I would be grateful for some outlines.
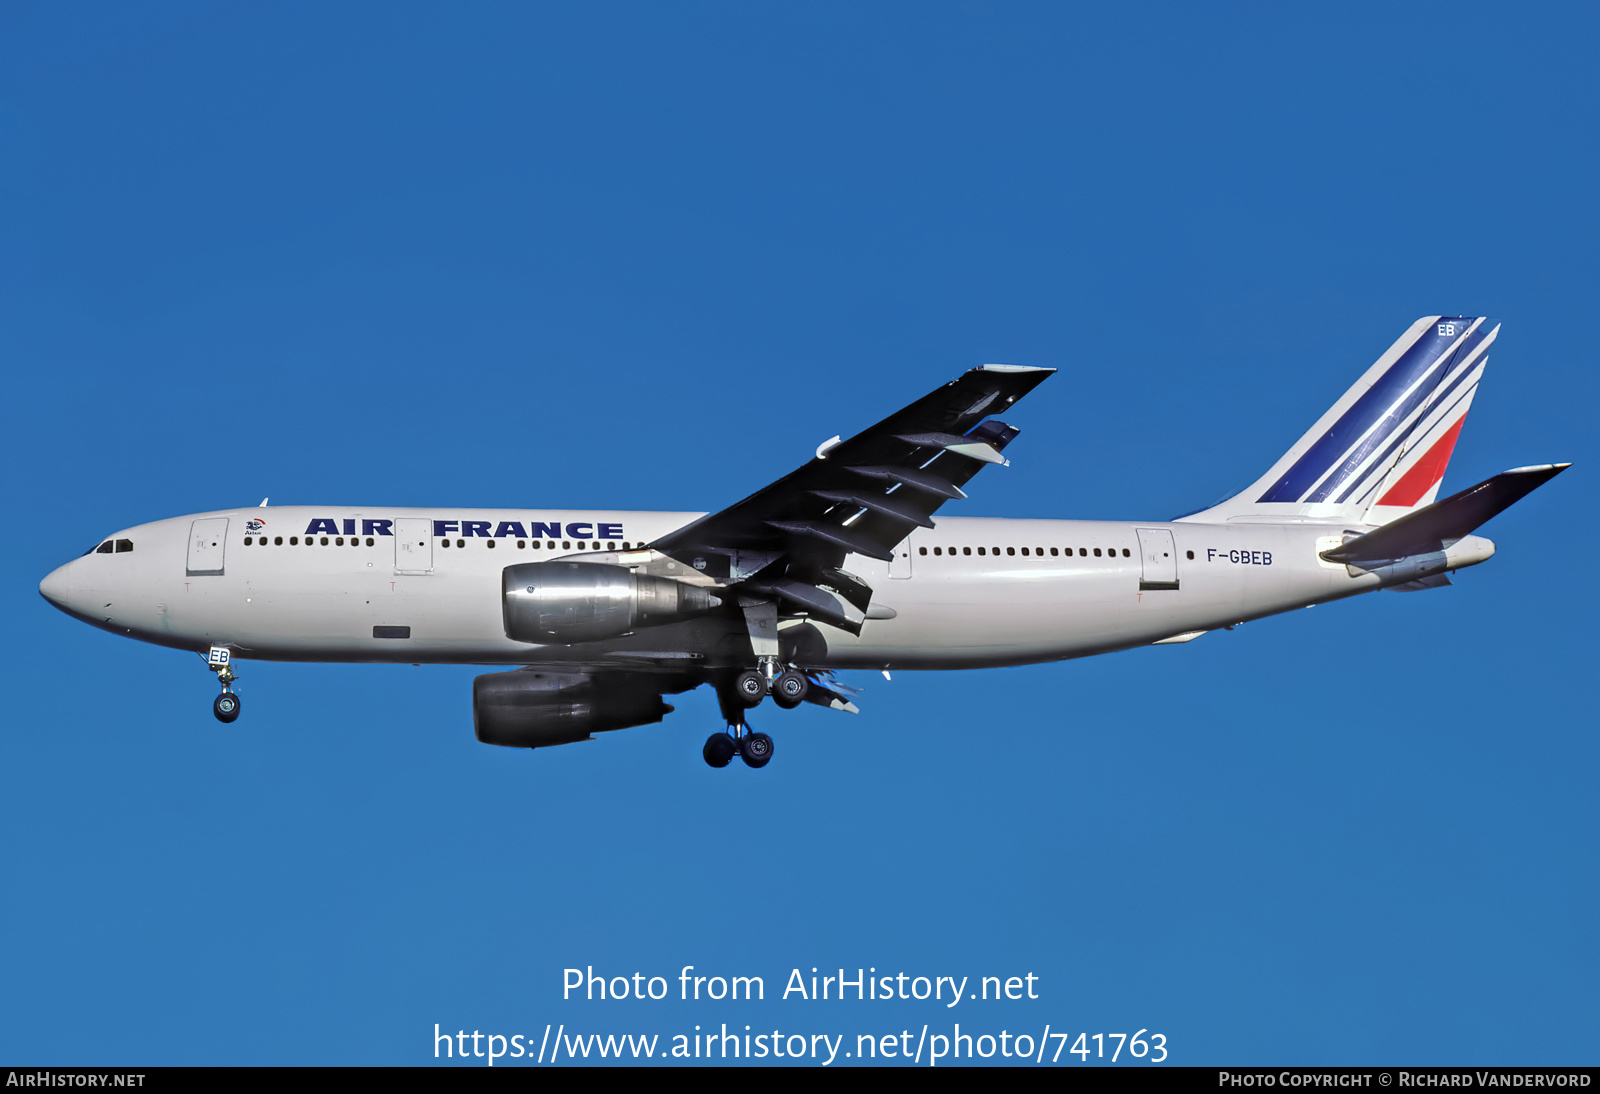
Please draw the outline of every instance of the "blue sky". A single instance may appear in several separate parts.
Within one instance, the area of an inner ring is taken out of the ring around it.
[[[1593,1063],[1599,1029],[1592,583],[1596,272],[1595,11],[1589,7],[948,4],[672,5],[12,5],[0,10],[0,439],[6,464],[6,717],[0,737],[0,1057],[15,1063],[431,1063],[433,1029],[688,1033],[697,1022],[851,1035],[959,1021],[969,1030],[1161,1031],[1178,1064]],[[1571,459],[1578,466],[1485,528],[1500,554],[1441,592],[1363,597],[1170,647],[1024,670],[858,677],[864,714],[764,713],[778,756],[765,771],[706,769],[698,747],[718,719],[709,693],[684,695],[666,723],[529,755],[472,740],[469,668],[241,664],[245,717],[225,728],[208,711],[214,684],[195,659],[83,628],[37,597],[37,580],[113,528],[249,502],[714,510],[963,370],[989,360],[1060,368],[1012,417],[1025,432],[958,510],[971,515],[1159,519],[1200,506],[1255,478],[1419,314],[1490,314],[1505,324],[1445,484],[1452,491],[1513,465]],[[919,1003],[808,1004],[773,998],[793,967],[1039,977],[1041,998],[954,1014]],[[767,978],[761,1005],[561,1001],[563,967],[670,976],[686,966]]]

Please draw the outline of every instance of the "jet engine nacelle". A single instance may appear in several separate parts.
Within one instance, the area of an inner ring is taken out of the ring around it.
[[[503,573],[503,606],[505,634],[518,642],[568,644],[614,637],[641,628],[665,624],[710,610],[722,601],[708,589],[662,577],[637,574],[622,566],[558,561],[520,564],[506,568]]]
[[[653,681],[640,678],[608,677],[602,682],[589,674],[544,672],[529,668],[478,676],[474,681],[473,707],[475,735],[480,742],[511,747],[541,747],[585,740],[593,733],[658,722],[675,708],[662,701]]]

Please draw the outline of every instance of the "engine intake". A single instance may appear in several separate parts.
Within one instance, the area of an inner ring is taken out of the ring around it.
[[[475,735],[480,742],[502,746],[534,748],[586,740],[593,733],[658,722],[675,708],[664,702],[652,681],[624,676],[599,679],[588,674],[543,672],[527,668],[475,677],[473,701]]]
[[[662,577],[637,574],[624,567],[604,564],[556,561],[521,564],[505,568],[503,575],[503,607],[505,632],[513,641],[566,644],[610,638],[638,629],[668,623],[710,610],[722,601],[708,589]]]

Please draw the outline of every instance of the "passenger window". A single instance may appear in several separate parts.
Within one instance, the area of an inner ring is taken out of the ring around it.
[[[1016,552],[1014,547],[1007,547],[1006,552],[1008,556],[1014,556]]]
[[[329,540],[327,536],[323,536],[320,540],[321,545],[325,546],[329,544]]]
[[[290,536],[290,545],[299,545],[299,541],[297,536]]]
[[[981,556],[986,555],[986,549],[981,546],[977,548],[977,553]]]
[[[1026,547],[1021,548],[1021,553],[1025,556],[1029,555],[1029,549]]]
[[[1036,556],[1044,556],[1044,549],[1036,546],[1035,551]]]
[[[973,553],[971,547],[963,547],[962,550],[963,555],[969,556]]]
[[[283,545],[283,539],[280,535],[274,538],[274,545]]]
[[[345,541],[343,537],[337,537],[335,541],[335,545],[340,546],[345,546]]]
[[[562,550],[572,550],[572,545],[571,541],[562,541]]]
[[[609,551],[615,551],[617,548],[616,544],[612,542],[608,542],[605,548]]]
[[[107,540],[95,549],[96,553],[113,553],[114,549],[114,544],[112,540]]]
[[[246,536],[243,542],[245,546],[253,545],[253,541],[252,537]]]
[[[456,542],[456,548],[464,548],[464,539],[458,538]]]
[[[993,555],[998,556],[1001,554],[1001,549],[998,547],[992,547],[991,552]]]
[[[371,547],[375,545],[375,541],[373,537],[366,537],[366,546]]]
[[[919,547],[919,554],[925,556],[929,553],[926,547]]]
[[[497,545],[497,541],[491,537],[487,542],[487,547],[491,549],[495,548]]]
[[[548,549],[555,550],[557,545],[555,541],[549,541],[547,545]]]
[[[1191,550],[1186,551],[1186,556],[1188,560],[1194,560],[1194,552]]]
[[[1059,555],[1059,548],[1053,547],[1050,550],[1050,554],[1053,558]]]
[[[933,549],[934,554],[937,556],[942,555],[942,548],[936,546]]]
[[[1122,557],[1131,557],[1130,550],[1127,548],[1122,548]]]
[[[1086,557],[1088,554],[1088,549],[1080,547],[1078,550],[1079,557]]]
[[[451,545],[451,541],[447,538],[442,540],[441,541],[441,547],[445,548],[449,548]]]
[[[527,541],[523,540],[518,540],[517,545],[518,549],[526,549],[527,545]]]
[[[1093,549],[1093,553],[1095,557],[1102,557],[1102,549],[1097,547]]]
[[[531,549],[537,550],[541,548],[542,545],[542,541],[536,541],[531,541]]]

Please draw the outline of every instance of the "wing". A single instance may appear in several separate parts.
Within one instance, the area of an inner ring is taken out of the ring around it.
[[[649,544],[651,548],[685,562],[748,597],[783,603],[783,607],[859,634],[860,622],[851,620],[835,593],[864,613],[872,596],[871,588],[841,567],[849,553],[890,561],[895,547],[916,527],[933,527],[931,516],[945,501],[966,496],[960,488],[988,463],[1007,463],[1001,453],[1020,431],[987,416],[1007,409],[1056,370],[987,364],[970,371],[850,439],[819,449],[818,457],[783,478],[722,511],[708,515]]]

